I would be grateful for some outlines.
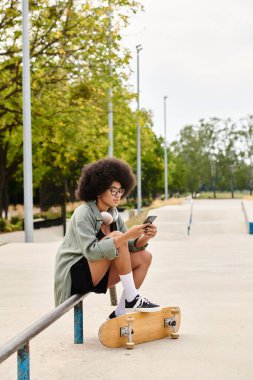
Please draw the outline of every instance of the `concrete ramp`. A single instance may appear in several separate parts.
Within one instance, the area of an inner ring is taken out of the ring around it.
[[[187,235],[191,204],[190,200],[186,200],[182,206],[169,206],[153,210],[149,213],[157,216],[156,223],[158,230],[157,236],[149,242],[148,248],[153,256],[152,264],[140,291],[142,295],[164,306],[172,305],[181,307],[182,313],[182,321],[179,340],[164,339],[136,346],[135,350],[117,349],[109,349],[101,345],[97,337],[99,328],[114,308],[110,305],[109,295],[92,294],[84,301],[84,330],[85,344],[73,345],[73,311],[68,313],[31,341],[31,379],[67,380],[71,379],[82,380],[130,380],[138,378],[148,380],[166,380],[170,379],[185,380],[253,380],[252,350],[253,334],[252,321],[253,311],[253,278],[252,274],[253,262],[253,236],[247,233],[240,201],[194,200],[192,232]],[[22,243],[6,244],[0,247],[0,346],[53,308],[53,284],[54,260],[60,241],[28,244]],[[16,354],[0,365],[0,380],[16,380]],[[47,228],[46,240],[50,240],[50,232],[56,232]],[[122,290],[121,285],[116,285],[119,297]]]
[[[247,233],[244,215],[242,209],[241,200],[197,200],[193,202],[193,211],[191,231],[191,235],[195,236],[202,235],[225,234],[243,234]]]
[[[160,240],[181,240],[187,238],[187,228],[189,221],[190,216],[191,202],[190,200],[186,200],[182,205],[166,206],[162,208],[151,210],[149,214],[152,215],[157,215],[157,218],[155,222],[158,228],[158,236]]]
[[[155,222],[158,227],[159,240],[184,240],[188,238],[188,227],[190,219],[191,209],[191,205],[192,205],[192,221],[190,229],[190,236],[195,237],[202,237],[220,234],[245,234],[248,232],[242,208],[241,200],[195,200],[191,203],[191,200],[186,200],[182,205],[168,206],[158,209],[152,210],[150,213],[158,216]],[[253,211],[252,213],[252,221],[253,219]]]

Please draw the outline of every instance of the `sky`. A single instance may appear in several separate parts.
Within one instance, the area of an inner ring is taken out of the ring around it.
[[[167,141],[171,142],[176,139],[181,128],[190,124],[196,124],[201,119],[207,119],[211,117],[230,118],[235,121],[253,112],[253,0],[142,0],[145,11],[131,17],[129,26],[124,33],[123,45],[131,51],[133,58],[131,64],[133,72],[130,81],[136,92],[136,66],[136,45],[141,44],[143,49],[140,53],[140,106],[151,110],[153,114],[154,132],[159,136],[164,136],[164,96],[167,96],[166,109]]]

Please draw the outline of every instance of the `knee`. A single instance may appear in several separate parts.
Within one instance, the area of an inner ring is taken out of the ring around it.
[[[152,255],[149,251],[145,250],[142,253],[142,258],[145,263],[145,264],[148,268],[151,264],[152,262]]]
[[[108,236],[113,237],[118,237],[122,235],[123,235],[123,233],[119,231],[115,231],[111,232]],[[128,246],[128,242],[124,242],[126,243],[122,243],[122,245],[118,248],[118,252],[121,252],[122,248],[123,249],[125,250]]]
[[[114,231],[110,233],[109,236],[116,237],[121,236],[123,233],[120,231]]]

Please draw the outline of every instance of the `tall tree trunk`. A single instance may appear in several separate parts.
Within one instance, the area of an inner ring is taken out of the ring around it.
[[[4,188],[3,191],[3,210],[5,214],[5,219],[9,218],[8,217],[8,212],[9,202],[8,185],[8,183],[7,180]]]
[[[231,174],[230,180],[231,194],[233,200],[234,197],[234,181],[233,174]]]
[[[62,206],[62,213],[63,231],[63,236],[65,236],[66,232],[66,211],[67,193],[67,182],[65,177],[63,180],[63,189]]]
[[[0,169],[0,218],[2,218],[3,209],[4,203],[4,191],[6,184],[6,179],[5,175],[4,170],[1,166]]]
[[[215,200],[216,198],[216,182],[214,178],[213,183],[213,196]]]
[[[1,184],[0,185],[0,218],[2,218],[3,206],[3,190]]]

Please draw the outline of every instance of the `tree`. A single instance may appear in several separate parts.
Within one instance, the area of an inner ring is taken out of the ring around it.
[[[170,146],[168,157],[169,157],[168,162],[168,175],[169,173],[168,182],[169,190],[171,194],[177,193],[182,194],[187,191],[186,178],[186,164],[181,154],[180,153],[180,147],[178,142],[174,141]]]
[[[245,186],[249,188],[250,194],[251,195],[252,195],[253,187],[253,115],[249,115],[249,116],[239,121],[239,136],[240,154],[239,156],[243,162],[242,166],[243,166],[246,173],[247,181]]]
[[[186,190],[190,192],[194,196],[201,186],[203,182],[203,174],[204,170],[205,158],[203,151],[203,146],[202,141],[199,134],[198,127],[190,125],[186,126],[181,130],[178,142],[174,144],[174,150],[179,159],[178,163],[183,163],[183,167],[185,182],[185,186]]]
[[[216,198],[217,180],[218,158],[219,148],[218,150],[219,138],[219,125],[220,119],[216,118],[212,118],[208,121],[200,120],[199,133],[201,137],[201,141],[203,142],[203,151],[206,156],[206,161],[210,163],[207,165],[205,173],[206,173],[205,179],[207,183],[209,182],[213,192],[213,197]]]
[[[137,2],[130,0],[111,0],[109,6],[107,1],[102,1],[99,7],[90,0],[82,4],[73,0],[52,2],[48,0],[30,1],[30,40],[32,108],[33,150],[35,166],[35,185],[56,165],[57,169],[67,166],[71,167],[71,162],[77,160],[76,155],[81,152],[84,162],[94,156],[102,155],[104,151],[103,139],[98,150],[94,146],[87,151],[87,145],[80,146],[80,136],[85,135],[89,141],[107,132],[105,123],[101,124],[104,119],[104,105],[110,79],[108,73],[108,61],[111,60],[114,76],[119,80],[124,80],[124,69],[129,59],[129,54],[120,49],[121,30],[118,26],[126,25],[131,12],[136,12],[139,7]],[[21,78],[22,74],[21,49],[21,17],[20,4],[13,0],[3,0],[0,5],[0,87],[1,91],[0,110],[0,216],[2,213],[3,195],[8,187],[8,183],[19,170],[23,160],[22,143],[22,88]],[[111,31],[110,48],[108,42],[109,22],[108,11],[110,5],[116,22]],[[73,140],[72,148],[63,149],[63,144]],[[75,148],[73,138],[77,144]]]
[[[223,186],[224,184],[226,188],[230,188],[232,198],[234,198],[235,184],[235,174],[237,167],[238,163],[239,147],[238,143],[239,139],[239,136],[236,124],[230,119],[222,120],[218,120],[219,124],[219,137],[218,146],[219,164],[220,170],[223,175],[224,181]]]

